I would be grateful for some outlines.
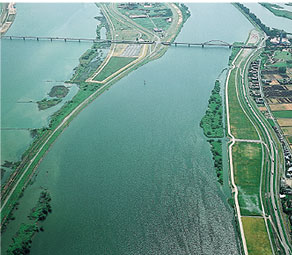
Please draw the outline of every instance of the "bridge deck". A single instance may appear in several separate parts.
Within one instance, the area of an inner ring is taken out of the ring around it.
[[[38,40],[36,41],[45,40],[53,41],[78,42],[90,42],[94,43],[123,44],[153,44],[157,42],[153,41],[147,41],[125,40],[100,40],[92,38],[80,38],[64,37],[60,37],[38,36],[17,36],[11,35],[13,36],[2,36],[1,39],[7,39],[12,40],[16,39],[21,40]],[[241,48],[256,48],[256,46],[240,45],[234,45],[218,40],[211,40],[211,41],[199,43],[193,42],[161,42],[162,45],[170,46],[174,45],[175,46],[189,46],[187,47],[195,46],[199,46],[203,47],[207,46],[220,47],[227,47],[232,48],[230,47]]]

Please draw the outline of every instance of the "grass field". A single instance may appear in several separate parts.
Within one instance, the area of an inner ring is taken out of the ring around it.
[[[273,111],[273,113],[274,117],[279,118],[292,118],[292,110],[287,110],[289,111]]]
[[[292,136],[287,136],[287,138],[290,144],[292,144]]]
[[[267,120],[273,128],[274,127],[276,126],[275,122],[271,119],[267,119]]]
[[[279,59],[288,60],[292,60],[292,54],[290,52],[284,51],[279,51],[279,50],[275,52],[274,58]]]
[[[242,215],[256,215],[260,214],[259,193],[260,182],[261,168],[261,144],[252,143],[238,142],[234,144],[232,152],[233,158],[234,173],[235,177],[235,182],[239,189],[239,202],[241,210]]]
[[[248,139],[258,139],[258,136],[255,129],[241,108],[237,98],[235,84],[235,74],[236,70],[234,69],[231,73],[230,75],[228,87],[228,93],[229,107],[230,119],[231,131],[233,135],[237,138]]]
[[[111,58],[104,68],[102,70],[94,79],[96,81],[102,81],[119,70],[120,69],[132,62],[138,58],[130,57],[111,57]]]
[[[245,236],[247,244],[248,252],[249,255],[271,255],[273,254],[271,248],[268,235],[266,229],[264,221],[264,219],[260,218],[245,217],[241,217],[242,220],[244,231]]]

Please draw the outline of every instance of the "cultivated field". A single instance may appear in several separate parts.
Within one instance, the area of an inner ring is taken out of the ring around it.
[[[264,220],[263,218],[247,217],[242,217],[242,221],[245,235],[247,244],[248,251],[249,255],[271,255],[273,254],[270,245],[269,239],[267,234],[265,225]]]

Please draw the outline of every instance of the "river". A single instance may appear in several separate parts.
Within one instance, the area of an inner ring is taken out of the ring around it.
[[[49,116],[60,108],[66,100],[70,100],[78,89],[75,85],[71,86],[69,93],[62,103],[56,106],[43,111],[39,111],[36,102],[46,97],[52,87],[58,85],[64,85],[63,82],[71,78],[73,72],[73,68],[77,66],[79,57],[91,46],[86,43],[72,43],[41,41],[1,40],[1,74],[1,91],[2,95],[1,99],[1,129],[1,142],[2,146],[1,159],[2,164],[4,160],[13,161],[18,161],[25,150],[32,140],[29,129],[39,128],[47,125]],[[17,15],[15,20],[7,35],[77,37],[94,37],[96,25],[100,22],[93,18],[98,15],[99,11],[94,4],[24,4],[16,3]]]
[[[276,16],[266,8],[261,5],[258,3],[244,3],[244,5],[250,9],[250,11],[254,13],[266,26],[282,30],[283,29],[287,32],[292,33],[292,20],[285,18]],[[279,5],[281,6],[290,11],[291,11],[291,7],[282,4]]]
[[[208,104],[208,100],[216,78],[227,65],[231,49],[223,48],[203,48],[171,47],[163,57],[141,67],[118,82],[81,112],[57,140],[38,168],[38,174],[32,185],[28,187],[20,201],[19,209],[15,212],[16,220],[10,224],[2,239],[3,250],[7,249],[8,241],[34,205],[42,187],[48,188],[51,194],[53,211],[43,224],[45,231],[36,235],[33,241],[31,255],[52,254],[126,254],[239,254],[236,235],[233,223],[233,212],[226,202],[228,195],[217,182],[209,146],[199,124]],[[176,40],[198,42],[218,39],[229,42],[245,41],[252,26],[231,4],[188,4],[192,14]],[[52,24],[67,22],[56,16]],[[31,8],[38,12],[39,5],[31,4]]]

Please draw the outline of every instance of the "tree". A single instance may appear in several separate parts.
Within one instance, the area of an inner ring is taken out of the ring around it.
[[[285,74],[286,72],[286,67],[282,66],[283,67],[279,67],[279,71],[280,73]]]

